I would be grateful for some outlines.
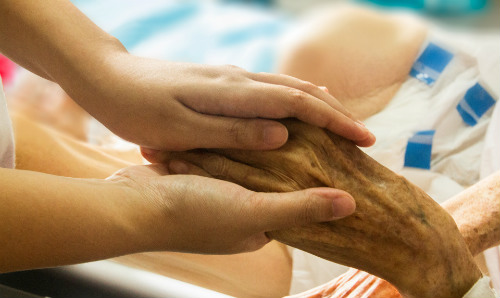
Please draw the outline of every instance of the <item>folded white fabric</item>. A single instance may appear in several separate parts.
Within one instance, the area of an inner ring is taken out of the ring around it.
[[[476,282],[476,284],[462,297],[465,298],[496,298],[498,297],[495,292],[490,286],[490,279],[486,276],[484,276]]]

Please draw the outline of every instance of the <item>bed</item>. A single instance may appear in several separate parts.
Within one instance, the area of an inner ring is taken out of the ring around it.
[[[430,46],[434,45],[448,52],[452,58],[431,84],[411,75],[400,90],[383,110],[363,121],[377,137],[377,143],[372,147],[364,149],[367,154],[393,171],[402,175],[441,202],[494,171],[491,160],[495,155],[487,136],[495,109],[494,104],[499,98],[500,56],[500,36],[497,29],[479,31],[475,28],[451,32],[446,20],[433,27],[418,56],[422,57]],[[222,4],[218,1],[147,1],[138,6],[134,1],[121,1],[73,0],[75,4],[95,22],[120,40],[130,52],[138,55],[177,61],[214,64],[233,64],[254,72],[275,72],[280,38],[295,27],[294,16],[262,6],[243,7],[233,1]],[[138,277],[133,282],[143,281],[132,288],[146,287],[152,291],[144,295],[155,297],[159,292],[162,297],[172,289],[175,297],[200,297],[200,292],[205,297],[227,297],[222,294],[203,292],[200,288],[146,272],[130,268],[108,261],[79,265],[58,270],[66,274],[81,276],[82,280],[90,279],[107,280],[114,286],[130,286],[126,279],[132,276]],[[296,249],[289,249],[294,261],[291,293],[298,293],[328,281],[346,271],[345,267],[331,263]],[[494,102],[471,126],[457,109],[471,89],[478,84],[490,95]],[[98,145],[127,147],[131,145],[116,138],[103,138],[110,132],[94,121],[88,138]],[[500,260],[498,247],[486,252],[489,270],[494,284],[500,291]],[[423,165],[407,162],[409,144],[430,146],[428,153],[428,163]],[[117,272],[123,274],[110,279]]]

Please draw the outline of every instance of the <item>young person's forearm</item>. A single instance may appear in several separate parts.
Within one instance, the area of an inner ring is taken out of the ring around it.
[[[451,199],[445,202],[443,206],[453,217],[472,254],[475,255],[490,247],[500,244],[500,170],[467,189]]]
[[[15,112],[10,112],[15,133],[16,153],[16,169],[35,171],[60,176],[79,178],[93,178],[104,179],[120,169],[129,166],[142,163],[139,152],[134,156],[131,151],[131,157],[126,160],[119,155],[124,153],[118,150],[107,152],[105,148],[100,148],[74,139],[67,135],[38,123]]]
[[[147,243],[141,233],[147,229],[144,224],[147,211],[141,204],[136,195],[118,183],[99,180],[74,179],[21,170],[0,169],[0,272],[4,272],[77,263],[101,259],[147,250]]]
[[[91,74],[93,78],[102,74],[102,70],[96,68],[106,66],[107,53],[125,51],[120,42],[99,28],[73,5],[70,1],[64,0],[39,1],[17,0],[5,0],[0,2],[0,51],[24,67],[44,77],[57,82],[66,88],[74,88],[74,81],[84,85],[86,77]],[[84,88],[89,88],[89,85],[85,85]]]

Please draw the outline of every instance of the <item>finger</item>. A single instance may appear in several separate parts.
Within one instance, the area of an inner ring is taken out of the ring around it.
[[[183,132],[182,128],[177,137],[176,144],[170,147],[171,150],[187,150],[197,148],[227,148],[253,150],[269,150],[278,148],[287,142],[288,132],[284,125],[276,121],[261,119],[246,119],[199,114],[193,111],[187,110],[185,119],[192,123],[186,123]]]
[[[212,176],[207,172],[201,168],[192,164],[193,163],[186,162],[182,160],[171,160],[168,165],[169,171],[173,174],[184,174],[195,175],[212,178]]]
[[[243,183],[246,188],[256,188],[263,185],[263,180],[266,180],[268,176],[263,170],[251,167],[245,164],[236,162],[218,154],[206,152],[199,152],[191,151],[193,152],[172,153],[171,158],[176,159],[181,159],[188,162],[204,171],[212,177],[221,179],[240,184]]]
[[[369,146],[375,142],[375,138],[367,128],[353,120],[337,109],[345,110],[340,104],[336,105],[338,109],[334,108],[322,100],[304,91],[287,86],[260,82],[255,82],[245,87],[229,93],[230,104],[214,104],[195,109],[189,102],[184,102],[185,106],[191,108],[186,110],[182,118],[192,123],[185,123],[184,127],[194,129],[180,133],[175,144],[169,144],[169,150],[185,150],[195,148],[230,148],[256,150],[268,150],[278,148],[286,142],[287,138],[286,128],[278,122],[255,118],[279,119],[283,118],[294,117],[311,124],[325,128],[348,139],[355,141],[358,146]],[[315,87],[320,92],[329,96],[327,93]],[[215,115],[225,115],[221,117]]]
[[[278,85],[286,86],[303,91],[325,102],[332,107],[336,109],[351,119],[355,120],[351,113],[334,97],[327,92],[321,88],[309,82],[290,76],[282,74],[262,73],[258,73],[254,74],[250,73],[251,78],[257,81]]]
[[[332,106],[308,93],[301,90],[279,85],[271,85],[267,84],[267,86],[262,86],[260,96],[264,96],[268,102],[270,98],[276,99],[275,107],[271,108],[275,111],[273,118],[279,118],[294,117],[300,120],[319,127],[325,128],[336,134],[340,135],[355,142],[361,146],[367,146],[371,145],[375,142],[375,138],[367,128],[359,122],[352,119],[348,116]],[[260,105],[271,107],[270,103],[265,104]],[[257,103],[260,98],[256,98]],[[322,93],[326,93],[318,89]]]
[[[326,128],[335,133],[345,137],[354,141],[361,146],[370,146],[375,142],[375,138],[364,125],[353,117],[351,113],[336,99],[328,93],[326,87],[320,88],[309,82],[303,81],[290,76],[265,73],[254,74],[250,73],[250,77],[255,80],[270,84],[274,84],[278,87],[286,86],[292,89],[283,89],[283,93],[289,97],[288,106],[292,108],[291,112],[291,116],[314,125]]]
[[[317,188],[300,191],[287,193],[254,193],[255,198],[260,203],[254,204],[258,210],[256,210],[259,226],[266,231],[271,231],[285,229],[304,225],[312,223],[324,222],[338,219],[349,215],[353,213],[355,209],[355,201],[349,194],[341,190],[325,188]]]

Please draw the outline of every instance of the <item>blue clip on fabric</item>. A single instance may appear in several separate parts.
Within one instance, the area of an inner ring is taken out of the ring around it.
[[[453,54],[430,42],[423,52],[415,62],[411,70],[410,71],[410,75],[423,82],[431,86],[438,78],[441,73],[451,60],[453,58]]]
[[[477,83],[469,89],[468,89],[463,99],[459,103],[456,108],[465,123],[471,126],[476,125],[479,120],[496,102],[486,90],[478,83]]]
[[[406,147],[404,166],[409,167],[424,169],[430,169],[432,146],[433,138],[436,130],[425,130],[418,132],[408,140],[407,149]]]

